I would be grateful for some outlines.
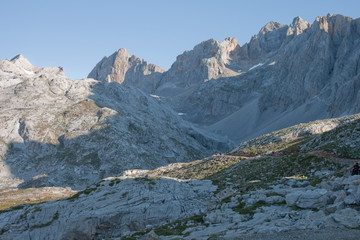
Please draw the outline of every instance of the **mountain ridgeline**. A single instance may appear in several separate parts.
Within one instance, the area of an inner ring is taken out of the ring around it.
[[[121,49],[108,58],[104,58],[92,71],[88,76],[103,81],[114,81],[138,87],[147,93],[155,94],[165,98],[177,112],[182,112],[184,118],[208,130],[227,136],[236,142],[240,142],[274,130],[304,122],[360,112],[360,20],[340,15],[330,15],[319,17],[311,24],[297,16],[289,26],[275,22],[269,22],[247,43],[240,47],[235,38],[228,38],[221,42],[210,39],[199,44],[191,50],[179,55],[169,70],[165,71],[134,56],[129,57],[127,52]]]
[[[74,188],[82,188],[105,177],[119,175],[125,170],[137,168],[149,169],[173,162],[194,160],[204,157],[216,151],[226,151],[229,147],[227,140],[219,141],[218,137],[212,136],[190,125],[179,117],[172,109],[155,96],[150,96],[131,86],[125,86],[115,83],[103,83],[92,79],[70,80],[65,77],[62,68],[54,67],[37,68],[33,66],[24,56],[20,55],[13,59],[0,61],[0,129],[0,175],[2,179],[0,187],[17,186],[20,182],[25,187],[58,186],[70,186]]]
[[[0,63],[0,239],[11,240],[52,239],[56,240],[73,239],[262,239],[359,239],[360,174],[353,165],[360,160],[360,20],[338,15],[330,15],[318,18],[311,24],[297,16],[289,26],[274,22],[267,23],[247,44],[240,46],[235,38],[228,38],[221,42],[211,39],[178,56],[171,68],[166,71],[121,49],[98,63],[86,79],[72,80],[66,78],[62,67],[34,67],[22,54]]]

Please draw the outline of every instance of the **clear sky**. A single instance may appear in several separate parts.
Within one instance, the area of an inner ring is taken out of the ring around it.
[[[247,42],[269,21],[275,21],[285,24],[290,24],[295,16],[300,16],[311,23],[315,20],[316,16],[324,16],[328,13],[336,13],[356,18],[360,18],[360,0],[328,0],[324,1],[304,0],[299,1],[281,0],[107,0],[0,0],[0,20],[1,24],[0,41],[0,59],[10,59],[20,53],[36,66],[63,66],[67,76],[71,78],[84,78],[104,56],[108,56],[120,48],[126,48],[128,52],[167,70],[175,60],[176,56],[187,50],[191,50],[196,44],[211,38],[221,41],[227,37],[236,37],[241,45]]]

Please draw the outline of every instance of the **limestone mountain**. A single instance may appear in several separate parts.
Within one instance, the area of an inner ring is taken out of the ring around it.
[[[146,92],[153,92],[155,89],[155,87],[160,79],[161,75],[164,71],[159,67],[153,64],[149,64],[145,61],[135,56],[134,55],[130,56],[126,49],[120,49],[109,57],[104,57],[93,69],[88,76],[88,78],[93,78],[105,82],[115,82],[127,84],[135,86],[141,89]]]
[[[190,51],[185,51],[183,54],[179,55],[169,70],[164,73],[156,89],[155,93],[162,96],[172,96],[183,93],[187,90],[198,86],[202,83],[213,79],[217,79],[221,77],[237,76],[239,73],[233,70],[229,65],[231,62],[231,53],[236,50],[238,44],[236,39],[232,38],[228,38],[221,42],[212,39],[203,42],[194,47],[194,49]]]
[[[70,80],[66,78],[61,68],[39,68],[32,66],[24,57],[20,56],[10,61],[6,60],[0,61],[0,161],[1,186],[15,186],[24,180],[23,186],[69,186],[81,188],[107,176],[119,175],[124,170],[136,168],[149,169],[178,161],[188,161],[208,155],[215,151],[225,151],[228,147],[226,139],[222,142],[185,122],[174,111],[158,98],[149,96],[131,86],[124,86],[117,83],[98,82],[92,79]]]
[[[202,125],[211,130],[228,136],[235,141],[239,141],[281,128],[303,122],[360,112],[360,77],[359,73],[360,53],[359,48],[360,20],[338,15],[329,15],[325,17],[318,17],[311,25],[297,17],[290,26],[273,23],[267,24],[249,43],[237,48],[233,55],[232,66],[241,66],[242,73],[238,76],[226,77],[203,83],[189,94],[182,94],[172,99],[174,108],[178,111],[183,112],[186,119]]]
[[[360,112],[360,78],[359,74],[360,62],[359,38],[360,34],[360,20],[340,15],[330,15],[319,17],[311,24],[299,17],[294,18],[293,22],[289,25],[273,22],[267,23],[249,42],[240,47],[235,38],[228,38],[221,42],[214,40],[205,41],[196,46],[191,50],[179,55],[169,70],[161,74],[154,91],[150,92],[165,97],[176,111],[183,113],[184,118],[208,130],[225,135],[237,142],[298,123],[355,113]]]

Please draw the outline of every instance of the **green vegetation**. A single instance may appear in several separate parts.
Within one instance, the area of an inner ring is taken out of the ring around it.
[[[111,180],[109,183],[109,186],[113,186],[121,182],[121,180],[119,179],[113,179],[115,180]]]
[[[299,155],[296,154],[288,156],[284,156],[276,158],[272,157],[264,157],[241,162],[241,163],[235,165],[230,168],[207,177],[215,184],[219,187],[219,191],[226,188],[226,183],[230,183],[238,187],[241,192],[245,192],[261,188],[267,188],[268,185],[275,181],[285,178],[294,178],[300,180],[307,180],[311,183],[314,184],[318,183],[319,178],[313,174],[313,170],[319,170],[326,169],[334,171],[339,171],[342,167],[341,165],[328,161],[324,158],[311,155]]]
[[[248,214],[253,215],[255,212],[257,208],[265,206],[269,206],[272,204],[269,204],[262,200],[258,201],[252,205],[246,207],[246,204],[241,200],[243,199],[238,199],[239,203],[239,204],[231,209],[234,209],[232,210],[241,214]]]
[[[0,209],[0,214],[3,213],[12,211],[17,210],[23,209],[25,206],[23,205],[15,205],[17,206],[13,206],[13,207],[1,210]]]
[[[178,235],[182,235],[182,232],[187,228],[196,226],[198,224],[204,223],[203,219],[204,215],[194,215],[194,216],[181,220],[176,221],[172,223],[162,226],[154,230],[157,235],[164,236]],[[148,230],[144,231],[135,233],[132,235],[122,239],[124,239],[130,240],[135,239],[136,239],[136,236],[140,236],[144,235],[150,231]]]
[[[156,177],[163,176],[176,178],[183,179],[204,179],[213,174],[221,171],[228,168],[233,165],[238,163],[244,159],[239,157],[229,156],[223,156],[214,156],[199,160],[188,163],[183,163],[180,167],[168,170],[165,172],[158,172],[158,170],[154,170],[149,172],[149,176]]]
[[[44,202],[53,201],[65,198],[74,194],[74,192],[66,192],[62,194],[44,194],[43,188],[30,188],[26,189],[8,189],[0,192],[1,197],[2,195],[2,199],[0,202],[0,213],[5,212],[16,210],[19,208],[23,208],[23,204],[36,204]]]
[[[300,149],[299,146],[305,143],[310,139],[308,138],[302,137],[304,138],[295,139],[291,141],[285,142],[287,141],[274,140],[278,142],[273,142],[271,141],[267,143],[263,144],[259,144],[258,142],[253,143],[254,145],[251,144],[250,146],[243,148],[240,149],[236,152],[234,154],[242,156],[247,156],[252,157],[269,153],[273,152],[277,152],[281,151],[284,155],[299,153]]]
[[[80,195],[84,194],[87,195],[96,190],[98,189],[95,187],[91,187],[89,188],[88,188],[82,191],[80,191],[70,197],[65,200],[67,200],[71,202],[73,202],[79,198],[80,196]]]
[[[48,226],[50,226],[53,222],[59,218],[59,214],[57,211],[53,216],[51,220],[49,222],[42,224],[31,226],[31,229],[42,228]]]
[[[231,198],[234,197],[232,195],[227,197],[226,197],[221,200],[220,205],[222,205],[222,204],[231,202]]]

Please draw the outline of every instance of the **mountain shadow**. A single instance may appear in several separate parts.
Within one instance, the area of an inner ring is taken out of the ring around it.
[[[69,186],[80,189],[104,177],[118,175],[128,169],[150,169],[178,161],[191,161],[219,151],[224,151],[228,149],[229,145],[227,140],[219,140],[198,130],[182,119],[159,98],[148,96],[139,90],[132,87],[121,85],[117,83],[101,83],[92,79],[70,80],[61,75],[35,73],[35,75],[13,75],[14,84],[1,88],[2,95],[1,102],[4,110],[1,114],[3,132],[0,141],[2,157],[1,173],[3,186],[16,186],[16,179],[23,179],[22,187],[57,186]]]

